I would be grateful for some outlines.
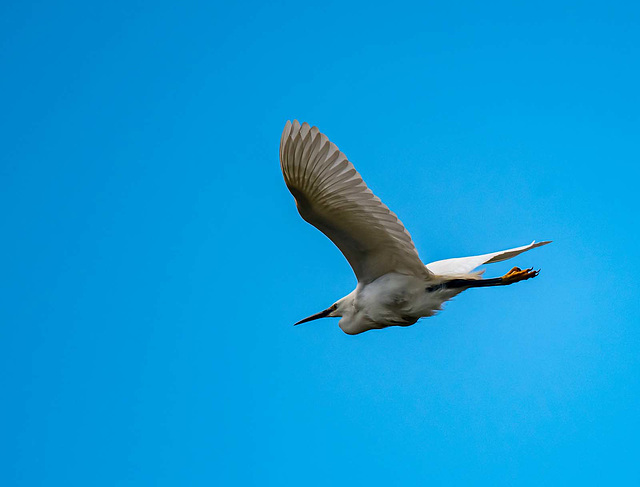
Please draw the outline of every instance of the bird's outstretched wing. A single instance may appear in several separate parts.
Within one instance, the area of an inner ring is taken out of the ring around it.
[[[371,191],[346,156],[315,127],[296,121],[286,123],[281,139],[280,150],[281,167],[287,187],[295,198],[298,210],[303,219],[323,232],[342,252],[353,269],[359,282],[368,283],[389,272],[398,272],[427,278],[431,274],[421,261],[409,234],[396,215],[387,208]]]
[[[427,268],[436,275],[455,276],[467,274],[479,266],[485,264],[498,262],[510,259],[528,250],[551,243],[550,241],[537,242],[533,241],[531,244],[511,249],[475,256],[447,259],[434,262],[427,264]]]

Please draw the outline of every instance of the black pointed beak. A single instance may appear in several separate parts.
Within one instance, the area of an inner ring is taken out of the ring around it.
[[[325,310],[310,316],[295,323],[294,326],[307,322],[315,320],[326,317],[333,311],[337,308],[333,305]]]

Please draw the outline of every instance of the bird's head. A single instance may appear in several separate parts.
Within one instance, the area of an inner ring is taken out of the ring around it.
[[[329,317],[342,317],[348,315],[351,310],[352,312],[353,304],[353,293],[341,299],[328,308],[318,313],[312,315],[306,318],[295,323],[294,326],[311,321],[322,318]]]

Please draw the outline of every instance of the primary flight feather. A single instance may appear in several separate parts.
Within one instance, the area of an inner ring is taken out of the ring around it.
[[[330,307],[297,323],[302,323],[323,317],[341,317],[339,325],[346,334],[357,334],[371,329],[414,324],[419,318],[433,315],[444,302],[468,288],[504,285],[535,277],[539,271],[514,269],[504,276],[493,279],[482,279],[479,272],[471,272],[480,265],[509,259],[523,252],[551,242],[540,242],[508,250],[476,256],[443,260],[424,265],[419,257],[410,235],[396,215],[373,194],[347,157],[317,128],[296,120],[287,122],[282,134],[280,148],[280,160],[285,182],[294,198],[301,217],[325,234],[342,252],[351,266],[358,281],[356,289]]]

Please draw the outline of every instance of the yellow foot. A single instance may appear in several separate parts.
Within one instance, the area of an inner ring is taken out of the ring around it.
[[[510,284],[535,277],[539,274],[539,270],[535,271],[531,268],[523,270],[517,267],[514,267],[506,274],[501,278],[504,284]]]

